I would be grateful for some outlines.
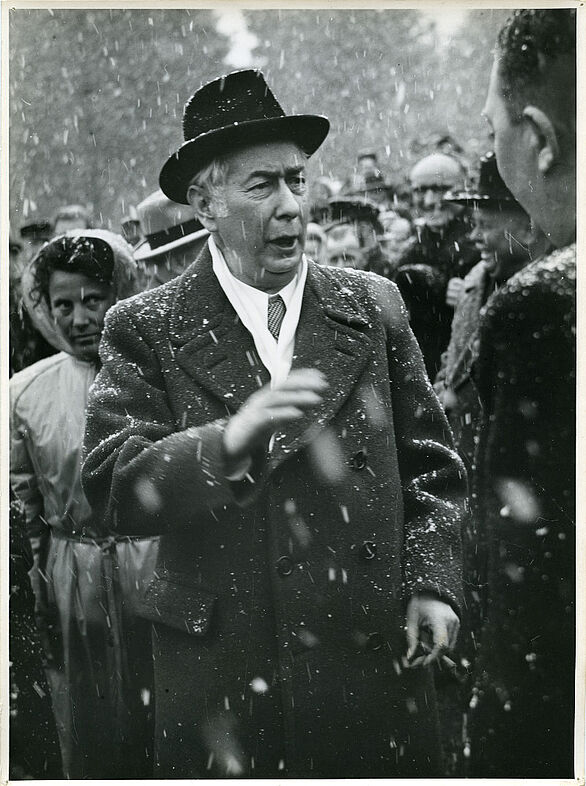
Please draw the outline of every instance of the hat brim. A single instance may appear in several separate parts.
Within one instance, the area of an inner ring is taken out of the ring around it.
[[[160,188],[169,199],[180,204],[188,204],[187,191],[192,178],[216,156],[244,146],[269,141],[289,140],[296,143],[309,157],[321,146],[329,131],[330,123],[326,117],[317,115],[292,115],[265,119],[246,121],[210,131],[184,143],[167,161],[162,168],[159,179]]]
[[[169,252],[190,242],[203,238],[209,234],[208,230],[202,229],[190,234],[183,236],[163,245],[157,247],[153,249],[149,244],[148,240],[144,240],[133,252],[134,258],[137,262],[155,258]]]
[[[491,204],[514,203],[514,200],[504,197],[475,193],[459,192],[453,195],[444,197],[443,201],[461,205],[468,206],[474,203],[478,203],[486,205]]]

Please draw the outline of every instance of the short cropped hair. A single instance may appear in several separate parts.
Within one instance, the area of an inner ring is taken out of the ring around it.
[[[43,298],[49,306],[49,286],[52,273],[58,271],[73,273],[80,273],[106,284],[112,284],[114,271],[114,252],[108,243],[104,240],[96,237],[74,236],[62,235],[46,243],[40,250],[32,262],[33,278],[33,286],[31,290],[32,299],[35,305],[39,305]]]
[[[222,156],[218,156],[213,159],[194,176],[188,186],[194,186],[206,192],[212,201],[221,203],[222,199],[222,188],[226,185],[228,173],[228,160]]]
[[[573,55],[575,62],[576,44],[576,15],[574,9],[541,9],[518,9],[505,23],[499,33],[497,41],[497,51],[500,81],[503,97],[508,104],[513,116],[520,117],[524,107],[528,102],[535,103],[535,98],[547,75],[540,61],[540,56],[551,63],[564,55]]]

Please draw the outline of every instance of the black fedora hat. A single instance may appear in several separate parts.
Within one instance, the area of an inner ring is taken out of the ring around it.
[[[444,197],[444,201],[465,205],[470,205],[474,203],[481,205],[508,203],[512,205],[519,204],[504,182],[498,171],[495,153],[491,151],[481,157],[480,162],[479,178],[476,187],[470,190],[457,192],[449,192]]]
[[[234,72],[205,84],[195,92],[185,106],[183,120],[184,144],[167,160],[160,173],[159,182],[161,189],[170,200],[182,204],[187,204],[187,192],[189,184],[195,174],[209,163],[216,155],[247,145],[270,140],[284,139],[294,141],[308,155],[312,155],[323,142],[329,131],[329,122],[327,118],[319,115],[286,115],[284,111],[269,88],[261,71],[248,69]]]

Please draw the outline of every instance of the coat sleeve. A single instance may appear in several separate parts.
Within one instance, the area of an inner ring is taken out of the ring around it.
[[[483,406],[483,418],[478,456],[477,488],[483,495],[497,492],[499,506],[508,506],[517,521],[532,525],[540,518],[557,519],[561,515],[570,521],[574,520],[575,434],[575,305],[573,292],[552,286],[549,280],[532,280],[522,275],[513,279],[489,301],[479,332],[479,352],[474,373]]]
[[[188,525],[216,508],[232,504],[245,504],[256,492],[249,474],[243,481],[233,482],[224,477],[223,436],[226,419],[213,421],[200,427],[179,428],[169,407],[159,359],[142,334],[127,308],[115,308],[108,315],[101,348],[102,368],[89,395],[82,475],[84,490],[95,513],[103,519],[109,529],[127,534],[156,535]]]
[[[434,592],[458,610],[461,605],[461,526],[466,507],[466,470],[453,445],[452,435],[443,411],[426,374],[422,354],[409,326],[405,307],[395,285],[386,284],[383,296],[387,338],[387,347],[395,432],[404,506],[404,534],[403,577],[406,598],[418,592]]]
[[[18,396],[15,390],[11,387],[10,428],[10,482],[11,490],[23,505],[27,527],[33,522],[38,521],[44,510],[43,499],[33,461],[30,455],[27,440],[27,425],[19,413]]]

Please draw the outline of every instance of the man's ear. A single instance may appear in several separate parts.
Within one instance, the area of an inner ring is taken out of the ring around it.
[[[523,117],[527,119],[531,126],[536,137],[537,143],[537,162],[539,170],[542,174],[546,174],[559,160],[560,154],[557,134],[553,124],[547,114],[535,106],[529,105],[524,108],[523,113]]]
[[[210,232],[216,231],[217,227],[215,219],[215,213],[212,206],[212,201],[206,191],[199,186],[191,184],[188,189],[187,198],[189,203],[195,211],[197,217],[205,228]]]

